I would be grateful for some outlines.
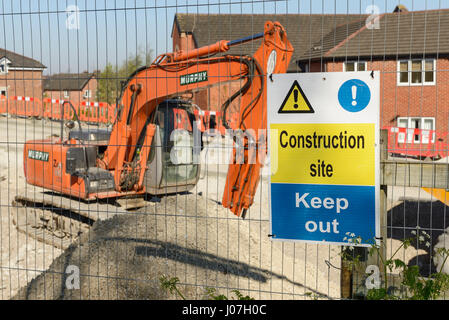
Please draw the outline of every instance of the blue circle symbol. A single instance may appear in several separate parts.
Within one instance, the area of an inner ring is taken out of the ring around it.
[[[341,106],[346,110],[350,112],[359,112],[365,109],[368,105],[370,101],[371,97],[370,89],[366,83],[358,79],[352,79],[345,82],[340,88],[338,94],[338,99]]]

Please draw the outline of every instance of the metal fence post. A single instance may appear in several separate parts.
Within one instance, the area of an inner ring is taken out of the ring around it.
[[[381,248],[380,253],[383,257],[369,256],[369,248],[355,248],[352,254],[355,257],[359,256],[362,263],[361,268],[354,268],[351,263],[342,259],[341,264],[340,289],[341,299],[348,299],[360,297],[366,295],[366,288],[364,283],[367,276],[365,272],[367,266],[372,265],[376,265],[383,271],[382,260],[385,260],[386,254],[387,228],[387,185],[380,185],[380,236]],[[380,175],[383,175],[382,162],[388,159],[388,130],[380,130]],[[386,281],[386,279],[382,279],[382,281]]]

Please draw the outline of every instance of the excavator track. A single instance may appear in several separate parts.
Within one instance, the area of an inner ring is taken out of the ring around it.
[[[61,249],[66,249],[83,234],[88,232],[95,221],[110,218],[117,214],[122,214],[127,212],[127,210],[138,208],[145,205],[145,201],[132,199],[129,206],[125,206],[126,199],[121,199],[120,206],[106,203],[96,202],[83,202],[63,196],[57,195],[53,193],[39,192],[23,195],[17,195],[13,201],[10,213],[12,221],[18,231],[27,235],[37,240]]]

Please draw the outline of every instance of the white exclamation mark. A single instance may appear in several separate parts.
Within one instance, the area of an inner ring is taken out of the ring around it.
[[[352,105],[355,106],[357,105],[356,96],[357,98],[357,86],[352,86],[352,96],[353,102],[352,100]]]

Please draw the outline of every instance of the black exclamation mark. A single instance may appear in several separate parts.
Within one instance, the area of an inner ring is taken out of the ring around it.
[[[295,100],[294,108],[297,109],[298,107],[298,103],[297,105],[298,99],[298,90],[296,89],[295,88],[293,92],[294,94],[294,102]]]

